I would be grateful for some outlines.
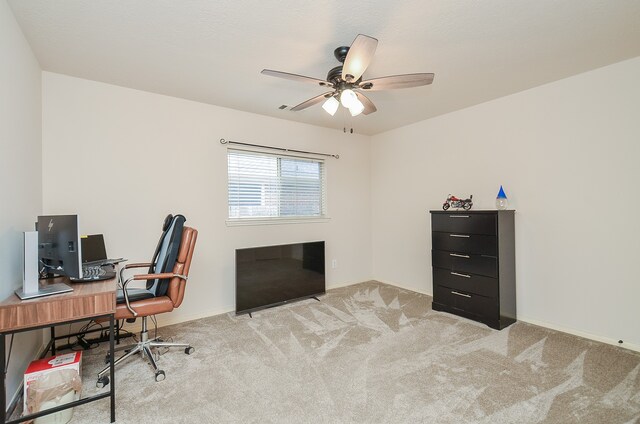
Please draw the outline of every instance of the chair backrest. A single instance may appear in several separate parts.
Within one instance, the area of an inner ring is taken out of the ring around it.
[[[149,270],[149,274],[172,272],[175,266],[182,238],[184,223],[187,219],[182,215],[169,215],[165,220],[163,227],[163,231],[153,256]],[[146,288],[154,293],[156,297],[166,295],[170,281],[170,279],[155,279],[147,282]]]
[[[180,247],[173,270],[174,273],[188,277],[198,233],[196,229],[189,227],[184,227],[183,229]],[[186,285],[186,280],[179,277],[175,277],[170,280],[168,288],[167,295],[172,301],[175,308],[179,307],[182,302]]]

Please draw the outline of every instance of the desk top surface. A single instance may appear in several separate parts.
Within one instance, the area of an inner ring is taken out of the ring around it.
[[[93,282],[70,282],[66,276],[47,280],[47,283],[64,283],[70,285],[74,290],[70,292],[25,300],[20,300],[17,295],[13,294],[0,303],[0,332],[6,332],[20,330],[50,324],[54,324],[79,319],[115,313],[117,284],[116,278]]]

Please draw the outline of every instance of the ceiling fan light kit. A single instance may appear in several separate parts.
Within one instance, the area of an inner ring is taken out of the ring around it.
[[[350,89],[344,89],[341,94],[340,96],[340,100],[341,104],[346,108],[350,108],[353,105],[358,101],[354,91]]]
[[[331,96],[324,102],[322,106],[325,111],[332,116],[334,116],[340,104],[340,103],[335,97]]]
[[[365,107],[364,106],[360,101],[356,99],[354,103],[349,107],[349,110],[352,116],[354,117],[360,114],[364,111]]]
[[[279,71],[263,69],[261,73],[265,75],[315,84],[322,87],[328,87],[334,90],[307,100],[292,108],[291,111],[300,111],[325,100],[322,106],[324,110],[332,116],[334,116],[340,104],[349,110],[352,116],[362,114],[367,115],[373,113],[377,110],[373,102],[361,92],[416,87],[431,84],[434,78],[434,73],[418,73],[383,77],[362,81],[362,76],[369,65],[377,48],[378,40],[360,33],[349,47],[343,46],[334,49],[334,57],[343,64],[333,68],[328,72],[326,81],[318,79]]]

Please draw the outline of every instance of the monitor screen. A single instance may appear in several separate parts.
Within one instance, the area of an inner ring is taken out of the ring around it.
[[[74,278],[82,278],[81,249],[78,215],[50,215],[48,216],[39,216],[37,225],[38,235],[38,252],[39,268],[48,273],[63,275]]]
[[[82,262],[85,263],[100,261],[107,259],[106,249],[104,241],[104,238],[102,234],[92,235],[82,236],[81,240]]]

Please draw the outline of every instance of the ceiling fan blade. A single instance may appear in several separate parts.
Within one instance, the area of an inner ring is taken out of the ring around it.
[[[366,115],[373,113],[377,111],[377,109],[371,100],[363,94],[357,91],[355,91],[357,97],[363,105],[364,107],[363,114]]]
[[[345,59],[342,72],[342,79],[348,82],[355,82],[360,78],[370,63],[374,55],[378,43],[377,39],[361,34],[359,34],[352,43]]]
[[[408,74],[384,77],[363,81],[359,84],[359,88],[366,91],[378,91],[383,90],[408,88],[432,84],[434,77],[434,73],[417,73],[415,74]]]
[[[278,71],[268,69],[264,69],[260,72],[265,75],[306,83],[310,83],[321,86],[329,86],[333,87],[333,84],[327,81],[322,80],[310,77]]]
[[[333,93],[333,91],[329,91],[307,100],[297,105],[290,109],[292,111],[299,111],[307,108],[323,101],[330,97]]]

